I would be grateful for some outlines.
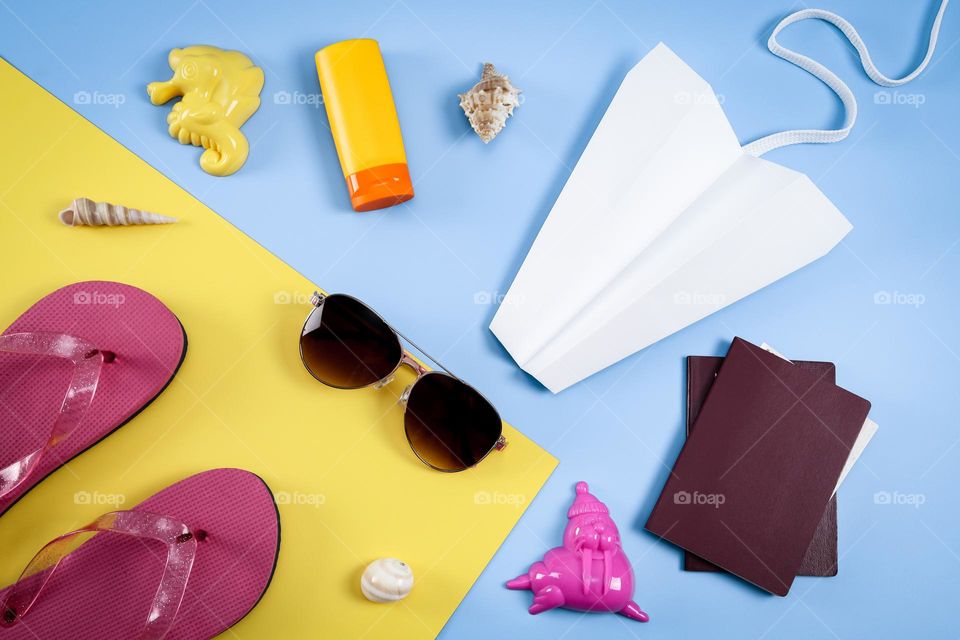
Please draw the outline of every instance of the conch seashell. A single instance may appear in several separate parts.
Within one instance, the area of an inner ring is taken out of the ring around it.
[[[474,130],[485,144],[493,140],[504,127],[507,119],[511,116],[515,107],[519,105],[519,90],[510,83],[508,77],[496,71],[492,63],[484,63],[481,80],[465,93],[459,95],[460,105]]]
[[[96,202],[88,198],[78,198],[72,201],[71,205],[59,213],[59,220],[69,226],[124,226],[167,224],[178,222],[175,218],[105,202]]]
[[[414,581],[412,570],[406,563],[394,558],[382,558],[376,560],[366,567],[361,579],[361,591],[368,600],[378,603],[392,602],[402,599],[408,595],[412,589]]]

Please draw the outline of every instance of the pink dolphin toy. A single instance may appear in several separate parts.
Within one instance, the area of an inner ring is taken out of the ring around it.
[[[586,482],[576,484],[576,497],[568,512],[569,521],[564,532],[563,546],[554,548],[547,552],[541,562],[534,563],[526,573],[505,584],[509,589],[534,591],[534,600],[529,609],[529,614],[537,614],[558,607],[590,612],[603,611],[615,612],[637,621],[647,622],[650,618],[633,600],[634,582],[632,568],[621,547],[618,529],[610,517],[607,507],[590,493]]]

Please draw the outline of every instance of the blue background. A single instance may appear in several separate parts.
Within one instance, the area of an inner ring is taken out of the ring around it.
[[[762,638],[955,637],[960,577],[959,429],[955,403],[960,381],[960,329],[957,278],[960,267],[958,76],[960,69],[960,7],[948,10],[935,60],[921,79],[894,92],[875,86],[862,74],[852,49],[827,24],[808,22],[789,28],[780,41],[822,61],[847,81],[859,99],[861,117],[849,139],[836,145],[791,147],[766,156],[808,174],[855,226],[833,253],[809,267],[553,397],[518,369],[486,328],[504,291],[626,71],[659,41],[664,41],[713,86],[742,142],[785,128],[839,126],[843,117],[837,99],[820,82],[768,53],[763,43],[776,20],[804,5],[785,1],[660,3],[590,2],[467,3],[399,1],[293,4],[188,0],[146,4],[1,0],[0,54],[266,247],[327,290],[355,293],[493,400],[503,415],[559,458],[562,463],[443,631],[443,638],[708,637]],[[678,550],[641,530],[682,442],[685,355],[723,354],[732,335],[769,342],[791,358],[835,360],[840,384],[870,399],[881,430],[840,491],[840,568],[836,579],[798,578],[788,598],[773,598],[732,577],[682,573]],[[380,40],[397,103],[417,195],[407,206],[361,216],[351,211],[318,92],[312,52],[333,41],[362,35]],[[243,129],[254,146],[247,165],[234,177],[215,179],[198,169],[198,150],[178,145],[166,134],[166,108],[150,106],[144,85],[169,77],[167,50],[199,42],[246,51],[267,73],[262,106]],[[636,600],[653,618],[646,626],[616,616],[554,611],[534,618],[525,612],[532,595],[501,586],[559,541],[574,482],[585,478],[616,517],[637,576]],[[826,2],[857,26],[881,70],[894,77],[912,69],[922,58],[935,7],[931,2]],[[525,101],[500,137],[486,147],[474,136],[458,107],[456,94],[473,85],[485,60],[493,61],[524,91]],[[892,295],[892,304],[874,303],[883,291]]]

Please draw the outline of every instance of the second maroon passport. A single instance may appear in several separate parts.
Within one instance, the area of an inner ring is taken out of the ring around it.
[[[645,526],[651,532],[776,595],[786,595],[803,561],[871,404],[817,375],[741,339],[735,338],[690,434]]]

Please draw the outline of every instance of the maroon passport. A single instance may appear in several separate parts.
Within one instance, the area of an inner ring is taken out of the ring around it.
[[[804,558],[797,575],[824,577],[837,575],[838,558],[837,509],[836,495],[829,502]],[[686,431],[688,435],[693,427],[698,415],[719,370],[725,358],[709,356],[688,356],[687,361],[687,388]],[[835,368],[832,363],[809,361],[793,361],[795,365],[804,369],[831,382],[835,382]],[[724,570],[688,551],[684,551],[684,567],[685,571],[704,572],[720,572]]]
[[[845,463],[870,408],[869,402],[802,368],[741,339],[735,337],[699,415],[645,526],[649,531],[772,593],[786,596],[814,536]]]

